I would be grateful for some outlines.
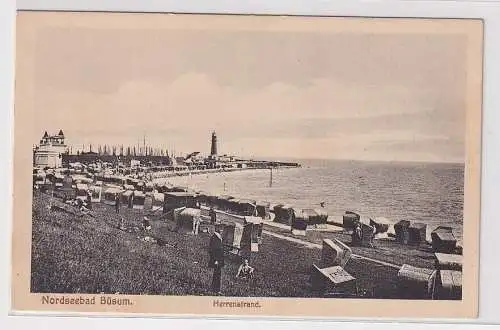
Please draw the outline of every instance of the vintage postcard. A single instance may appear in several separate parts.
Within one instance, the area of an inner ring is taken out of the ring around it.
[[[68,12],[19,12],[17,16],[12,275],[12,311],[17,311],[216,316],[469,318],[477,316],[478,280],[483,24],[482,20],[371,18]]]

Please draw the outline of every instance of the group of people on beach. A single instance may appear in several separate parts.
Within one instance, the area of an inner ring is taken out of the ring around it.
[[[91,210],[92,210],[92,198],[91,193],[89,190],[84,198],[80,198],[68,199],[68,197],[64,195],[62,199],[63,203],[69,204],[74,206],[79,210],[83,212],[87,212]]]
[[[374,225],[372,232],[367,232],[363,233],[362,224],[358,222],[356,224],[352,233],[352,244],[355,245],[364,245],[363,243],[367,244],[368,246],[373,248],[374,246],[374,240],[376,232],[376,228]],[[366,238],[365,235],[369,235]]]
[[[211,284],[211,288],[212,292],[216,294],[221,295],[221,286],[222,270],[225,264],[224,259],[224,249],[222,236],[223,230],[223,226],[216,226],[213,234],[210,239],[208,253],[209,251],[209,258],[208,267],[213,269],[213,272]],[[253,278],[255,268],[250,265],[248,259],[245,258],[242,263],[239,267],[235,278],[242,279],[249,279]]]
[[[210,207],[209,211],[210,223],[214,228],[214,232],[211,236],[208,249],[209,257],[208,267],[213,269],[211,288],[212,292],[221,295],[221,284],[222,270],[224,266],[224,256],[223,231],[223,226],[217,223],[217,214],[214,208]],[[237,271],[236,278],[241,279],[249,279],[253,278],[255,268],[250,265],[248,259],[244,258]]]
[[[209,211],[210,224],[214,229],[214,231],[210,238],[208,248],[209,261],[208,262],[208,268],[213,270],[210,289],[214,294],[221,295],[221,289],[222,271],[225,265],[223,234],[223,226],[217,222],[217,214],[214,208],[212,206]],[[236,278],[241,279],[251,279],[254,274],[255,268],[250,265],[248,259],[244,258],[237,271]],[[193,235],[198,235],[201,222],[201,214],[196,214],[193,218]],[[144,232],[148,232],[152,229],[150,217],[144,215],[142,223],[142,229]],[[121,230],[126,230],[125,221],[123,216],[120,216],[118,227]],[[117,207],[116,213],[119,213],[119,203],[117,199]],[[198,203],[197,207],[201,208]]]
[[[221,295],[221,287],[222,271],[225,265],[224,259],[223,226],[217,222],[217,213],[212,205],[209,210],[210,225],[215,229],[210,238],[208,249],[209,258],[208,267],[213,269],[211,284],[211,291],[215,294]],[[63,202],[70,203],[74,206],[83,211],[92,210],[92,196],[91,191],[87,191],[85,198],[77,198],[70,200],[64,198]],[[238,269],[235,277],[239,279],[251,279],[254,274],[255,268],[250,266],[248,258],[244,258]],[[199,235],[200,225],[202,221],[201,217],[201,213],[197,213],[193,218],[192,235]],[[149,232],[152,228],[150,218],[144,215],[142,223],[142,231]],[[120,194],[116,194],[114,200],[114,206],[116,214],[120,214],[121,202]],[[127,230],[124,217],[120,215],[118,226],[119,230]],[[253,213],[254,217],[258,215],[256,206]],[[196,208],[201,209],[201,205],[197,203]]]

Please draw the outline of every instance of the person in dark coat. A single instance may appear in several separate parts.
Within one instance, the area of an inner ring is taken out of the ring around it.
[[[213,273],[211,286],[212,292],[217,294],[221,294],[221,281],[222,269],[224,266],[224,254],[222,238],[222,227],[217,227],[214,232],[210,239],[209,248],[209,262],[208,267],[213,269]]]
[[[115,197],[115,209],[116,213],[119,213],[120,211],[120,198],[119,194],[116,194]]]
[[[87,198],[86,196],[87,206],[90,211],[92,208],[92,197],[90,192],[87,192]]]
[[[216,222],[216,216],[217,216],[215,211],[213,207],[213,205],[210,209],[210,214],[211,224],[215,224]]]
[[[128,198],[128,208],[133,208],[133,195],[131,194]]]

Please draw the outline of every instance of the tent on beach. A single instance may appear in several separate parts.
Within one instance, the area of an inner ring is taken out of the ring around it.
[[[222,237],[223,243],[226,247],[235,248],[239,248],[240,246],[241,234],[243,230],[243,226],[242,224],[233,222],[234,223],[225,223],[223,224],[223,228]],[[236,227],[241,227],[241,229],[238,236],[237,234],[236,236]]]
[[[115,205],[116,203],[116,197],[120,195],[121,195],[121,189],[114,187],[110,187],[106,189],[104,193],[104,201],[103,199],[104,204],[109,205]]]
[[[217,208],[217,206],[218,196],[213,195],[209,195],[208,197],[207,195],[207,206]]]
[[[154,189],[154,185],[153,182],[147,182],[144,187],[144,191],[146,194],[149,193],[153,193]]]
[[[100,203],[102,198],[102,186],[94,185],[93,185],[89,187],[89,189],[91,193],[91,202],[94,203]]]
[[[239,208],[239,204],[238,206],[240,200],[236,198],[231,198],[225,203],[226,205],[224,206],[226,206],[224,210],[225,211],[235,214],[242,215],[238,212]]]
[[[435,299],[435,291],[437,275],[437,271],[432,269],[420,268],[405,264],[400,269],[397,275],[398,283],[398,287],[401,297],[399,298],[414,299]]]
[[[436,298],[439,300],[462,300],[462,271],[452,270],[442,270],[438,272],[438,276],[436,292]]]
[[[435,268],[439,270],[447,270],[462,271],[462,267],[463,257],[462,255],[453,254],[439,253],[435,253]]]
[[[47,175],[45,173],[41,172],[42,173],[34,173],[33,176],[34,183],[40,185],[45,184],[46,179]]]
[[[152,194],[153,193],[147,193],[145,194],[144,203],[144,210],[145,210],[149,211],[153,209],[153,204],[154,200]]]
[[[45,173],[42,172],[40,173],[33,174],[33,185],[44,191],[48,190],[52,185],[51,185],[49,180],[46,179],[47,177]]]
[[[354,230],[354,229],[356,225],[360,220],[360,215],[354,212],[350,211],[346,211],[343,216],[343,229],[349,232],[350,231]]]
[[[226,223],[222,224],[223,228],[222,237],[224,246],[227,247],[232,254],[247,257],[250,255],[251,245],[250,241],[251,239],[251,234],[249,234],[249,227],[241,223],[234,222],[232,223]],[[248,242],[245,241],[248,240]]]
[[[356,278],[351,275],[341,266],[333,266],[325,268],[321,268],[314,264],[313,265],[310,280],[312,291],[321,293],[324,296],[328,296],[333,295],[339,297],[356,297],[357,293],[357,289]]]
[[[132,201],[133,205],[132,208],[135,209],[142,210],[144,209],[145,199],[145,194],[140,190],[135,190],[133,193],[133,197]]]
[[[136,185],[135,188],[136,186],[136,190],[144,192],[145,182],[141,180],[139,180]]]
[[[129,191],[134,191],[135,189],[136,188],[132,185],[130,184],[125,184],[124,186],[123,184],[123,189]]]
[[[197,193],[196,191],[196,201],[200,203],[200,205],[208,205],[209,203],[209,196],[211,196],[207,193],[202,191],[198,191]]]
[[[216,197],[215,206],[220,210],[225,211],[229,210],[231,206],[231,202],[229,202],[235,198],[233,196],[225,195],[221,195]]]
[[[453,228],[446,226],[439,226],[431,233],[432,245],[435,252],[449,253],[453,253],[456,248],[457,240],[453,233]]]
[[[236,207],[237,209],[237,213],[241,215],[248,216],[253,216],[255,215],[256,205],[256,201],[248,199],[240,199],[237,203]]]
[[[408,244],[417,245],[421,244],[426,243],[427,227],[427,225],[423,223],[411,223],[409,227],[408,226],[409,239]]]
[[[235,214],[243,216],[249,216],[253,215],[255,207],[252,203],[254,203],[255,202],[249,200],[243,199],[232,198],[228,198],[228,199],[223,201],[221,200],[220,204],[225,211]]]
[[[177,208],[183,207],[196,208],[196,196],[194,193],[182,192],[169,192],[164,194],[163,214]]]
[[[160,193],[165,193],[167,191],[167,187],[166,183],[160,183],[162,184],[158,184],[156,190]]]
[[[89,188],[88,188],[87,184],[79,183],[76,186],[76,198],[79,199],[83,200],[87,200],[88,194],[87,192]]]
[[[322,245],[322,251],[321,258],[319,266],[322,268],[325,268],[333,266],[339,266],[344,267],[350,259],[352,254],[352,249],[339,240],[335,238],[333,239],[324,239]]]
[[[253,252],[258,252],[262,239],[263,219],[259,217],[248,216],[242,217],[243,221],[239,221],[241,217],[236,218],[233,215],[232,218],[225,218],[219,225],[224,227],[222,235],[224,245],[228,248],[231,253],[244,257],[248,257]]]
[[[173,192],[188,192],[188,187],[180,186],[173,186],[170,191]]]
[[[174,190],[174,186],[172,184],[168,183],[164,183],[159,189],[159,192],[165,193],[169,192],[173,192]]]
[[[53,180],[54,186],[56,189],[61,188],[63,188],[65,182],[67,182],[67,180],[65,180],[65,176],[61,174],[57,173],[54,175],[53,176]],[[70,177],[67,178],[71,179]],[[71,187],[71,182],[70,185]]]
[[[273,209],[275,214],[274,221],[277,222],[289,225],[292,225],[294,214],[293,206],[292,205],[282,204],[277,204],[279,205],[275,205]]]
[[[323,209],[304,209],[303,212],[308,219],[308,223],[311,225],[317,225],[326,224],[327,222],[328,217],[328,213]]]
[[[370,224],[371,226],[375,227],[376,231],[376,234],[380,234],[387,233],[389,230],[389,228],[391,225],[390,221],[388,219],[381,217],[376,217],[375,219],[371,219]]]
[[[308,215],[302,210],[297,208],[292,208],[292,217],[291,230],[294,235],[300,235],[305,236],[309,221]]]
[[[250,238],[250,247],[252,252],[257,252],[258,250],[258,246],[262,243],[263,223],[263,219],[259,217],[249,216],[245,216],[244,221],[244,226],[251,226],[247,229],[251,231]]]
[[[137,188],[139,181],[138,179],[131,178],[127,178],[126,183],[126,184],[130,185],[134,187],[134,191]]]
[[[256,205],[257,211],[257,215],[263,219],[265,220],[269,220],[271,219],[270,212],[270,203],[265,201],[257,201]]]
[[[79,183],[88,184],[93,182],[92,179],[89,178],[84,175],[80,174],[76,174],[71,176],[74,182],[78,184]]]
[[[179,230],[186,230],[190,231],[193,229],[194,219],[196,217],[201,217],[201,211],[200,209],[192,208],[182,208],[176,217],[176,229]]]
[[[411,224],[410,221],[405,220],[401,220],[394,225],[394,228],[396,237],[396,241],[402,244],[408,244],[410,240],[409,228]]]
[[[160,193],[158,192],[153,194],[153,206],[154,208],[163,207],[165,196],[163,193]]]
[[[134,207],[133,206],[133,197],[134,191],[132,190],[125,190],[121,195],[121,205],[130,208]]]

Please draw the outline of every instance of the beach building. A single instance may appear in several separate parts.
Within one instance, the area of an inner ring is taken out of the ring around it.
[[[64,134],[61,129],[57,135],[49,136],[47,132],[45,132],[41,140],[39,145],[35,147],[34,152],[34,166],[39,168],[43,168],[47,167],[52,168],[58,168],[62,167],[62,155],[67,153],[67,147],[65,143],[65,139]]]

